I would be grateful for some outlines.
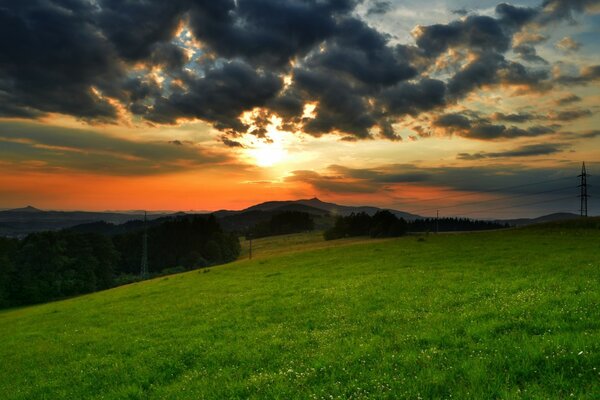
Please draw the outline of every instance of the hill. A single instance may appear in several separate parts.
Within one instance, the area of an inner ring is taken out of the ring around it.
[[[225,266],[165,277],[55,303],[0,312],[0,391],[5,399],[107,399],[340,398],[494,398],[595,399],[600,397],[600,294],[599,221],[590,219],[585,225],[563,223],[497,232],[419,236],[373,241],[360,238],[324,243],[318,235],[302,235],[254,240],[255,260],[242,260]]]
[[[0,236],[18,237],[22,237],[30,233],[42,231],[51,231],[74,227],[78,225],[102,222],[114,224],[122,224],[134,220],[144,220],[144,213],[93,212],[81,211],[45,211],[37,209],[31,206],[22,208],[0,211]],[[148,214],[148,219],[164,218],[165,214],[153,214]]]
[[[546,215],[535,218],[526,218],[503,220],[499,220],[496,222],[506,223],[512,226],[524,226],[543,223],[558,221],[567,221],[577,219],[581,217],[577,214],[569,213],[554,213],[552,214]]]
[[[315,197],[311,199],[306,199],[287,201],[274,201],[262,203],[248,208],[242,211],[263,210],[261,211],[279,209],[282,207],[288,207],[292,205],[303,205],[315,209],[325,211],[333,215],[337,215],[346,216],[355,213],[363,212],[373,216],[375,213],[384,209],[370,206],[346,206],[333,203],[324,202]],[[400,217],[410,221],[421,217],[413,214],[391,209],[386,209],[400,218]]]

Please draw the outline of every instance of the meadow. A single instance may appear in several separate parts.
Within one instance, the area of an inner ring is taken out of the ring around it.
[[[383,240],[361,238],[324,242],[319,234],[304,234],[254,240],[254,260],[247,260],[247,247],[238,261],[222,266],[164,277],[54,303],[0,312],[0,398],[5,399],[446,399],[600,399],[600,221],[585,224],[554,224],[533,228],[477,233],[412,236]]]

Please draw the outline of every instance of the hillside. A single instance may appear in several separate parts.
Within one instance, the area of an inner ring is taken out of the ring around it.
[[[123,224],[129,221],[140,221],[144,219],[144,212],[133,213],[121,212],[98,212],[76,211],[45,211],[29,206],[22,208],[0,211],[0,236],[21,237],[25,236],[30,233],[41,231],[51,231],[74,227],[83,224],[89,224],[101,222],[116,224]],[[169,214],[157,213],[152,213],[147,216],[150,220],[164,217]]]
[[[3,399],[183,399],[280,398],[284,399],[411,398],[567,398],[592,399],[600,398],[600,285],[599,220],[584,225],[552,224],[548,226],[486,233],[416,236],[376,241],[362,240],[322,242],[317,234],[255,240],[255,260],[243,260],[224,266],[156,279],[55,303],[0,312],[0,390]]]
[[[295,205],[300,205],[314,209],[325,211],[333,215],[339,215],[346,216],[355,213],[363,212],[372,215],[384,209],[371,206],[351,206],[339,205],[334,203],[324,202],[317,198],[313,198],[311,199],[306,199],[286,201],[271,201],[255,205],[242,211],[256,211],[254,210],[269,211],[278,209]],[[421,217],[416,215],[396,210],[390,209],[389,210],[398,217],[408,220],[413,220]]]

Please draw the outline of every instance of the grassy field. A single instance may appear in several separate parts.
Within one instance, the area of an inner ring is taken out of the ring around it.
[[[0,399],[208,399],[253,398],[302,399],[417,398],[600,399],[600,229],[554,225],[549,228],[405,238],[381,241],[361,239],[324,243],[315,235],[301,235],[255,241],[256,258],[206,270],[170,276],[60,302],[0,312]]]

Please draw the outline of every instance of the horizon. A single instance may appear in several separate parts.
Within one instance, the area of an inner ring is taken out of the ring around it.
[[[184,1],[138,3],[36,0],[21,4],[14,2],[0,9],[0,34],[8,40],[0,41],[0,192],[2,210],[32,204],[43,210],[84,211],[195,211],[239,210],[264,202],[317,197],[333,203],[351,206],[371,206],[422,215],[444,215],[483,219],[533,218],[554,213],[579,213],[579,177],[582,161],[588,168],[589,215],[600,215],[600,191],[594,181],[600,174],[600,41],[600,3],[596,0],[522,0],[509,4],[500,1],[449,0],[443,3],[391,0],[291,1],[223,0],[218,6]]]
[[[130,209],[119,210],[117,209],[45,209],[37,207],[33,205],[27,205],[22,207],[10,208],[0,207],[0,212],[9,211],[18,211],[26,209],[31,209],[41,212],[78,212],[127,214],[138,215],[137,213],[163,214],[170,215],[179,213],[188,214],[201,214],[203,215],[215,213],[221,211],[227,211],[242,212],[252,207],[271,202],[294,202],[316,200],[321,202],[343,207],[354,207],[358,208],[365,207],[371,207],[398,212],[408,212],[404,210],[374,206],[369,204],[351,205],[334,203],[329,201],[323,200],[317,197],[302,199],[274,200],[250,205],[250,206],[238,209],[224,209],[224,208],[212,210],[186,210],[176,209],[152,210]],[[553,215],[563,214],[580,215],[576,213],[564,212],[553,212],[551,213],[534,215],[506,217],[502,218],[492,216],[478,217],[473,218],[463,216],[459,214],[444,215],[440,213],[439,218],[466,218],[475,220],[490,221],[496,220],[533,219],[541,218]],[[421,218],[436,218],[436,214],[430,215],[425,214],[421,215],[412,214]],[[589,218],[600,217],[600,215],[593,215],[590,213]]]

